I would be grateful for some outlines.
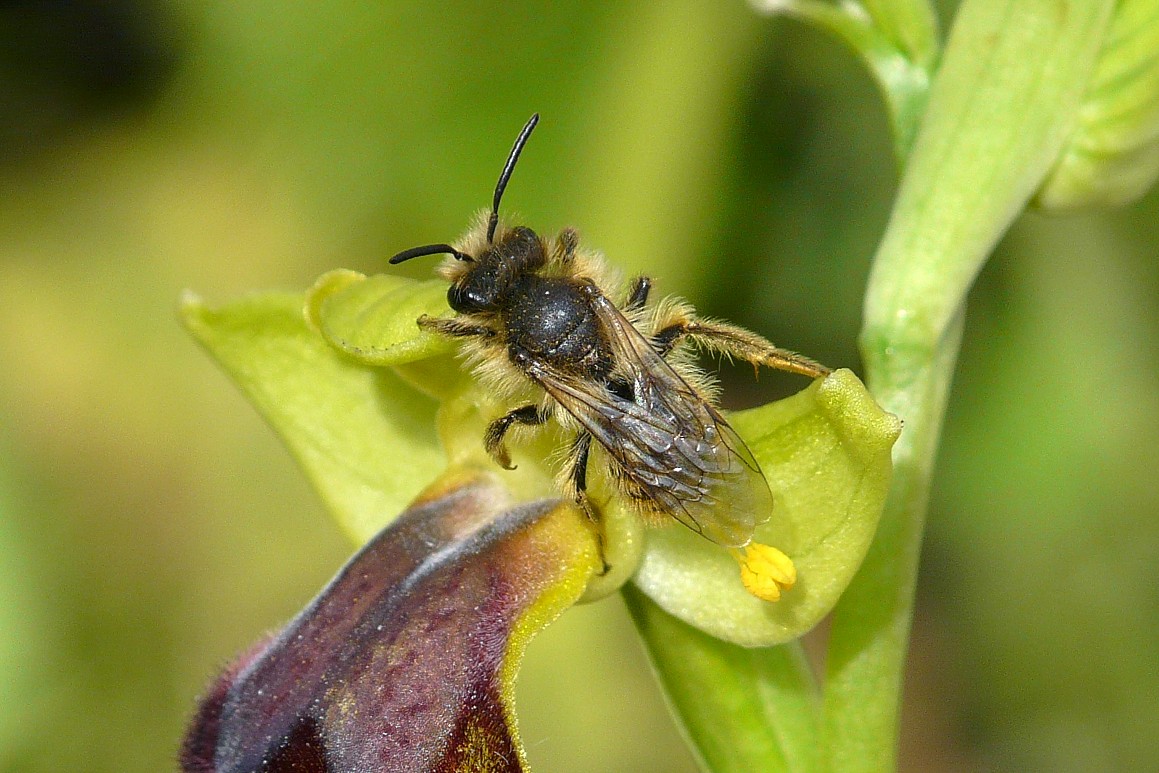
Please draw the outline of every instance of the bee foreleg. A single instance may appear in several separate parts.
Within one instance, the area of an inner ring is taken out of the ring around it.
[[[625,306],[625,310],[637,310],[643,308],[647,301],[651,287],[651,281],[649,277],[641,276],[635,279],[631,287]]]
[[[444,319],[423,315],[418,318],[417,322],[420,328],[451,337],[495,337],[498,333],[493,329],[487,326],[465,321],[458,318]]]
[[[512,425],[516,423],[531,426],[541,425],[551,418],[551,411],[541,409],[539,405],[529,404],[513,410],[490,423],[485,433],[484,444],[487,453],[501,466],[505,469],[511,470],[516,468],[511,463],[510,454],[504,443],[504,437]]]
[[[830,374],[830,369],[808,358],[790,351],[778,348],[765,338],[743,328],[726,323],[688,318],[665,327],[653,334],[652,343],[658,353],[665,357],[679,343],[685,339],[704,349],[748,362],[756,366],[764,366],[816,378]]]

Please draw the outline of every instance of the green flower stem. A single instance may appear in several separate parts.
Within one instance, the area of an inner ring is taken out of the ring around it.
[[[825,710],[826,759],[823,771],[893,771],[903,670],[912,614],[913,596],[930,485],[941,428],[961,336],[961,315],[957,316],[928,364],[910,363],[889,370],[869,385],[885,409],[906,417],[904,429],[894,449],[894,478],[878,533],[857,577],[845,592],[835,614],[828,653]]]
[[[872,392],[884,408],[903,418],[904,430],[894,451],[895,473],[875,545],[835,611],[825,692],[825,763],[833,771],[889,771],[895,768],[898,707],[929,486],[950,380],[957,357],[966,293],[989,254],[1041,183],[1073,126],[1114,2],[1101,0],[1056,5],[1034,0],[967,0],[959,10],[886,233],[876,256],[867,294],[861,343]]]

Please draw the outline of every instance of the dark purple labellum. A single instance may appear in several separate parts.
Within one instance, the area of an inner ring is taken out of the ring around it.
[[[203,699],[183,747],[180,763],[186,773],[420,773],[427,771],[523,771],[523,755],[515,734],[507,656],[519,652],[527,637],[576,599],[599,562],[583,518],[555,499],[504,509],[499,490],[476,479],[418,502],[366,545],[304,611],[275,637],[253,648],[220,677]]]

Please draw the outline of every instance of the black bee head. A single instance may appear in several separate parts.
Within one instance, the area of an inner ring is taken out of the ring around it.
[[[547,262],[543,245],[537,234],[529,228],[520,226],[505,233],[473,261],[468,271],[448,289],[448,302],[452,309],[461,313],[497,311],[505,306],[509,292],[521,274],[538,270]]]
[[[511,290],[521,275],[536,271],[545,265],[546,257],[543,243],[535,232],[528,228],[520,226],[497,234],[501,199],[520,154],[539,118],[535,113],[525,125],[512,148],[494,191],[492,206],[486,222],[486,246],[474,255],[463,252],[448,244],[431,244],[404,250],[390,259],[392,265],[418,257],[436,254],[448,254],[469,265],[463,273],[452,272],[458,277],[447,291],[449,307],[460,313],[497,312],[506,306]]]

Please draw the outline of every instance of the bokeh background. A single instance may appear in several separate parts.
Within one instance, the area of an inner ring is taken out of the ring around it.
[[[504,208],[544,231],[571,224],[627,271],[646,271],[711,314],[728,317],[830,364],[856,366],[861,293],[897,180],[882,106],[863,68],[838,42],[794,22],[757,17],[742,2],[560,3],[321,2],[0,2],[0,771],[123,773],[169,770],[194,698],[219,666],[303,605],[352,551],[273,435],[176,323],[176,297],[187,287],[218,303],[259,288],[306,288],[319,273],[340,266],[374,273],[399,248],[454,238],[488,198],[516,131],[534,110],[544,117],[508,191]],[[973,291],[929,521],[904,718],[901,767],[907,771],[1097,771],[1159,769],[1159,452],[1159,195],[1117,212],[1069,217],[1024,216],[1001,246]],[[574,610],[532,643],[518,690],[523,735],[535,771],[691,772],[695,767],[670,720],[618,599]],[[730,404],[753,404],[802,384],[725,368]]]

